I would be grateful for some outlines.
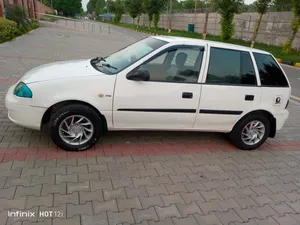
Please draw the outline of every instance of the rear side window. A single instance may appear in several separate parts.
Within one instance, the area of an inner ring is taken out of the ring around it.
[[[288,82],[284,74],[281,69],[271,55],[264,54],[258,53],[253,53],[255,58],[255,59],[259,72],[262,87],[263,86],[269,86],[284,87],[288,87]]]
[[[217,48],[211,48],[210,55],[210,59],[207,77],[206,83],[211,84],[219,84],[240,85],[248,85],[252,86],[257,85],[255,72],[253,64],[249,52]]]

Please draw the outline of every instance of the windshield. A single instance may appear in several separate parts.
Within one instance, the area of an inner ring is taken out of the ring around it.
[[[98,70],[104,73],[109,74],[114,74],[118,73],[139,60],[155,50],[156,50],[166,44],[167,42],[154,38],[150,37],[137,42],[122,49],[104,58],[98,58],[101,59],[97,62],[95,62],[91,61],[92,65]]]

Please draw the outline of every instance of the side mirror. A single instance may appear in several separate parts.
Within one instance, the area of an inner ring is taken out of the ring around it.
[[[148,81],[150,78],[150,73],[146,70],[140,69],[136,71],[128,74],[127,73],[126,77],[128,80],[139,81]]]

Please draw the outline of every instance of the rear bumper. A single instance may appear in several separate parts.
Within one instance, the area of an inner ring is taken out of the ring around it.
[[[282,128],[284,125],[286,121],[289,116],[289,111],[287,110],[283,110],[285,111],[281,114],[274,115],[274,116],[276,119],[276,129],[277,131],[282,129]]]

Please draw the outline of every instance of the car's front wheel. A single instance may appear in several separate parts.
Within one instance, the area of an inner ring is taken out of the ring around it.
[[[72,151],[80,151],[88,149],[94,145],[98,141],[100,137],[102,125],[101,124],[101,119],[95,111],[91,108],[87,106],[78,104],[71,104],[73,105],[68,105],[60,109],[53,114],[51,118],[50,125],[50,134],[53,141],[57,146],[65,150]]]
[[[233,144],[239,148],[239,149],[246,150],[253,150],[257,148],[263,144],[265,142],[269,135],[270,129],[270,122],[267,116],[259,114],[253,114],[246,117],[240,121],[238,122],[229,135],[229,137]]]

